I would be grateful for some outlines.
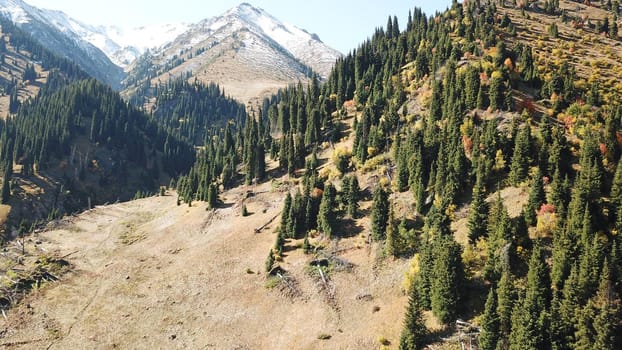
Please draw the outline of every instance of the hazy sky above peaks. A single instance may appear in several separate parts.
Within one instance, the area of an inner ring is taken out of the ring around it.
[[[406,23],[408,11],[416,7],[421,7],[428,16],[433,15],[437,10],[442,11],[450,5],[451,0],[432,1],[416,0],[307,0],[303,1],[281,0],[257,0],[247,2],[256,7],[261,8],[280,20],[294,25],[309,32],[318,34],[325,43],[345,53],[355,48],[368,37],[372,35],[376,27],[385,26],[389,15],[397,15],[402,30]],[[178,0],[174,1],[144,0],[24,0],[29,4],[43,8],[59,10],[84,23],[94,25],[115,25],[125,29],[147,25],[184,22],[193,23],[203,19],[220,15],[244,1],[240,0]]]

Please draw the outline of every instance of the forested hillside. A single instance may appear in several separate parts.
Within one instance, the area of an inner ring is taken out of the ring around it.
[[[142,92],[139,101],[136,96],[131,102],[136,105],[141,106],[152,114],[158,122],[169,132],[177,136],[181,139],[191,144],[201,146],[208,143],[208,139],[229,123],[240,124],[246,120],[246,107],[232,98],[225,95],[225,91],[216,84],[211,83],[207,84],[201,83],[197,79],[192,83],[188,83],[188,76],[159,84]]]
[[[457,318],[468,320],[474,328],[468,334],[483,349],[613,349],[622,346],[621,332],[622,254],[620,237],[622,172],[620,133],[621,115],[618,86],[607,79],[608,73],[590,75],[572,44],[572,32],[606,43],[611,57],[620,56],[617,27],[618,2],[608,2],[599,7],[578,5],[568,1],[510,2],[466,1],[462,4],[455,2],[447,12],[428,17],[416,8],[402,27],[393,16],[384,28],[377,28],[372,38],[338,61],[326,83],[293,86],[265,103],[262,109],[235,138],[229,129],[204,151],[192,172],[176,184],[185,201],[209,199],[214,206],[218,184],[228,186],[238,160],[247,184],[264,179],[266,152],[293,181],[295,193],[286,199],[274,248],[269,252],[265,269],[272,272],[284,258],[283,248],[287,241],[305,238],[300,248],[312,253],[327,240],[349,237],[346,220],[370,224],[369,236],[380,248],[381,259],[412,258],[414,267],[407,277],[409,300],[399,345],[401,349],[418,349],[454,332]],[[370,211],[358,212],[358,203],[363,199],[358,180],[377,178],[368,192],[373,192]],[[546,22],[548,30],[532,48],[531,31],[542,27]],[[592,64],[601,71],[616,70],[619,64],[605,60]],[[565,48],[553,61],[545,53],[549,44]],[[318,162],[319,155],[330,151],[337,144],[327,165]],[[406,195],[410,198],[408,209],[391,204]],[[582,50],[590,50],[590,44],[582,41]]]
[[[80,80],[55,89],[44,88],[37,97],[23,104],[15,115],[0,124],[0,161],[3,171],[2,203],[10,206],[8,217],[14,225],[23,220],[30,224],[46,218],[52,218],[86,208],[90,205],[130,199],[138,192],[155,192],[160,184],[168,182],[167,178],[185,171],[194,161],[194,149],[174,136],[165,132],[153,119],[131,107],[113,90],[94,80]]]

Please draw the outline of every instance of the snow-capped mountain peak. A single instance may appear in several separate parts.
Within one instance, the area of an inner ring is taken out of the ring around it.
[[[173,40],[188,29],[189,25],[184,23],[170,24],[144,26],[130,29],[126,29],[115,26],[106,26],[90,27],[90,32],[85,35],[85,39],[105,52],[114,63],[124,68],[128,66],[148,50],[152,49],[156,49]]]
[[[244,102],[267,96],[292,83],[308,81],[312,71],[326,78],[341,53],[325,45],[318,37],[289,23],[283,22],[261,9],[247,3],[243,3],[218,16],[206,19],[190,26],[187,31],[159,49],[152,50],[133,65],[128,68],[128,78],[126,84],[131,92],[144,87],[147,80],[153,83],[179,77],[185,77],[218,83],[231,96]]]
[[[85,24],[60,11],[41,9],[29,5],[22,0],[0,0],[0,15],[7,17],[54,52],[75,62],[91,75],[115,87],[121,87],[121,82],[132,85],[154,76],[166,79],[184,74],[197,75],[202,79],[213,81],[225,80],[236,82],[228,85],[230,92],[238,87],[241,92],[248,90],[248,84],[255,84],[259,93],[309,78],[311,69],[323,77],[327,76],[340,53],[324,44],[317,36],[286,22],[282,22],[262,9],[245,2],[216,17],[206,19],[194,24],[183,23],[145,26],[133,29]],[[215,79],[223,75],[226,79]]]
[[[200,42],[206,36],[225,29],[232,31],[245,29],[276,43],[286,50],[294,57],[303,63],[311,67],[322,76],[326,77],[335,62],[336,58],[340,57],[341,53],[325,45],[316,34],[312,34],[291,24],[279,20],[260,8],[256,8],[248,3],[244,2],[228,11],[221,16],[205,20],[199,23],[195,28],[199,27],[208,32],[195,34],[198,38],[193,42]]]

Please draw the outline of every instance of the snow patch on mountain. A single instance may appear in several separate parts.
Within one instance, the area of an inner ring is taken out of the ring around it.
[[[124,68],[133,62],[141,55],[150,49],[156,49],[173,40],[178,36],[188,30],[189,25],[184,23],[159,25],[153,25],[130,29],[125,29],[113,26],[95,26],[86,24],[71,17],[61,11],[42,9],[29,5],[21,0],[0,0],[0,12],[18,25],[30,24],[40,22],[51,26],[70,38],[75,43],[85,49],[92,50],[92,48],[87,48],[87,43],[101,50],[115,65]]]
[[[130,29],[111,26],[95,26],[83,23],[70,17],[63,12],[36,8],[25,3],[21,0],[0,0],[0,12],[12,19],[16,23],[26,24],[33,22],[41,22],[54,28],[68,37],[90,55],[95,56],[94,48],[98,48],[116,65],[128,71],[134,62],[148,51],[155,56],[166,56],[170,59],[184,50],[201,49],[209,49],[209,44],[214,45],[219,41],[240,31],[247,30],[261,38],[287,55],[310,67],[325,78],[341,53],[327,46],[315,35],[288,23],[279,20],[266,12],[247,3],[243,3],[231,9],[221,16],[207,19],[195,24],[180,23],[160,25],[153,25]],[[177,48],[176,52],[170,49]]]
[[[243,3],[230,10],[222,16],[207,20],[203,27],[215,32],[227,26],[234,30],[245,28],[278,44],[303,63],[311,67],[322,76],[326,77],[330,71],[337,58],[341,56],[340,52],[325,45],[316,34],[312,34],[291,24],[279,20],[262,9],[254,7],[247,3]]]
[[[21,5],[23,5],[21,1],[6,0],[2,0],[0,3],[0,12],[7,17],[13,22],[17,24],[21,24],[28,23],[30,19],[29,18],[28,14]]]
[[[188,29],[189,25],[183,23],[178,24],[171,24],[144,26],[138,28],[126,29],[114,26],[103,27],[103,26],[92,28],[90,32],[85,37],[86,40],[98,47],[109,56],[114,63],[124,68],[128,66],[148,50],[154,50],[173,40]]]

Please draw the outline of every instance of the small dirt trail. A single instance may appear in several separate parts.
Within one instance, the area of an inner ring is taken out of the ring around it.
[[[66,332],[62,332],[48,345],[47,349],[53,349],[57,344],[62,343],[63,339],[70,337],[75,326],[82,321],[88,309],[99,296],[103,285],[105,276],[104,269],[110,266],[113,262],[102,263],[108,256],[110,247],[115,246],[120,224],[134,221],[138,221],[137,215],[133,214],[125,207],[117,206],[118,207],[98,208],[89,211],[74,225],[78,230],[82,230],[90,236],[91,240],[79,240],[83,245],[82,250],[75,251],[81,259],[76,259],[77,269],[88,267],[87,268],[95,270],[95,280],[90,283],[90,285],[96,285],[95,289],[73,317],[74,321],[69,325]],[[92,226],[96,226],[100,233],[92,232]]]

